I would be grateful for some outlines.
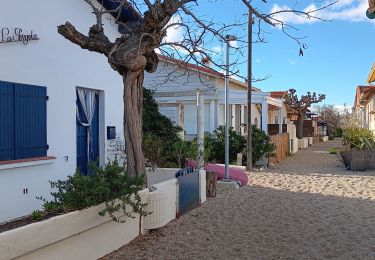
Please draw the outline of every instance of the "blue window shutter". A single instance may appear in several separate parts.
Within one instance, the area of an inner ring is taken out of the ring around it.
[[[46,113],[47,103],[46,88],[44,87],[19,84],[15,84],[14,91],[15,114],[14,118],[15,122],[15,159],[22,159],[27,158],[42,157],[47,155],[47,134]]]
[[[15,155],[14,144],[14,84],[0,81],[0,160],[13,160]]]

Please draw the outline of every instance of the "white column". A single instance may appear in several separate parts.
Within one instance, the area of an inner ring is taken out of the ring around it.
[[[236,125],[236,106],[234,105],[230,105],[230,118],[231,126],[235,131]]]
[[[245,113],[246,115],[246,110],[244,105],[242,105],[240,106],[241,114],[240,124],[241,126],[241,134],[245,134],[245,127],[242,125],[246,124],[246,119],[245,115],[246,117]]]
[[[238,133],[240,132],[240,106],[236,104],[232,105],[231,104],[232,112],[232,126],[234,130]]]
[[[218,125],[219,125],[223,126],[225,122],[224,117],[225,119],[225,112],[224,105],[220,105],[222,104],[218,105]]]
[[[183,103],[179,103],[178,108],[178,113],[179,119],[178,117],[179,123],[178,121],[179,126],[183,129],[182,130],[180,133],[180,137],[183,141],[184,139],[184,116],[185,118],[184,111],[184,107]]]
[[[202,93],[201,94],[199,90],[197,90],[197,137],[198,153],[197,159],[198,165],[198,169],[202,168],[204,164],[204,97]]]
[[[264,97],[262,103],[262,129],[267,135],[268,133],[268,110],[267,97]]]
[[[282,134],[282,128],[283,124],[282,119],[282,112],[280,107],[278,110],[278,114],[279,128],[279,134]]]
[[[217,113],[216,101],[214,100],[210,100],[210,128],[209,126],[210,133],[213,133],[217,128]]]

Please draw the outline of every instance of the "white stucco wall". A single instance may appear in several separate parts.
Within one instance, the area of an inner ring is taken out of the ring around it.
[[[3,11],[0,17],[0,27],[7,27],[12,30],[17,27],[22,28],[25,33],[31,30],[39,36],[40,40],[31,42],[27,45],[17,42],[0,44],[0,80],[35,85],[46,86],[49,99],[47,103],[47,138],[49,146],[48,155],[57,157],[55,161],[50,164],[12,169],[0,169],[0,222],[31,213],[35,209],[40,208],[42,204],[35,196],[48,195],[51,191],[49,180],[65,179],[67,175],[74,173],[76,166],[76,119],[75,90],[77,86],[101,90],[101,105],[100,110],[105,112],[101,115],[101,146],[105,145],[105,126],[116,126],[117,134],[122,135],[122,79],[108,64],[105,56],[84,50],[68,41],[57,33],[57,26],[69,21],[81,32],[86,33],[95,21],[92,11],[84,1],[68,0],[36,0],[32,1],[16,0],[0,0],[0,6]],[[114,39],[117,34],[117,26],[109,24],[108,19],[103,19],[105,31],[110,38]],[[28,188],[29,194],[23,195],[23,188]],[[101,154],[103,160],[108,155]],[[68,155],[68,160],[63,159]]]
[[[215,87],[215,78],[212,76],[208,76],[205,74],[171,63],[160,60],[158,67],[156,72],[152,73],[145,73],[144,87],[157,91],[166,92],[172,92],[190,90],[198,90],[196,89],[204,90],[211,89]]]

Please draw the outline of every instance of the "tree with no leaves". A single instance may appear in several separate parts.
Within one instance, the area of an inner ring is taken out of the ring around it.
[[[238,31],[240,26],[246,26],[246,23],[234,23],[230,25],[225,25],[202,19],[195,14],[194,9],[200,1],[192,0],[111,0],[111,8],[104,9],[105,0],[82,0],[92,7],[97,22],[89,30],[88,35],[82,34],[69,21],[58,27],[58,32],[68,40],[84,49],[102,54],[106,56],[111,67],[120,74],[123,79],[124,89],[124,131],[127,160],[127,171],[132,176],[145,174],[145,161],[142,149],[142,105],[144,72],[156,72],[159,60],[156,50],[162,51],[169,47],[168,51],[163,52],[167,55],[174,51],[179,57],[184,56],[184,62],[192,61],[203,66],[208,66],[200,60],[208,58],[218,71],[222,71],[225,67],[224,63],[211,59],[210,50],[205,49],[204,44],[205,39],[214,38],[225,43],[225,35],[234,30]],[[264,42],[264,32],[261,28],[262,23],[278,27],[287,35],[295,40],[302,49],[303,45],[300,41],[301,38],[293,37],[286,29],[296,29],[279,19],[280,14],[291,13],[310,19],[323,19],[317,16],[319,11],[333,5],[335,1],[325,3],[322,7],[305,11],[301,11],[289,9],[285,10],[278,10],[274,13],[264,14],[254,7],[250,0],[241,0],[253,14],[255,18],[253,22],[257,24],[257,30],[258,42]],[[106,35],[103,28],[103,15],[111,14],[117,24],[121,25],[128,30],[112,43]],[[183,38],[173,42],[166,42],[167,30],[173,27],[183,27],[185,32]],[[124,9],[130,9],[139,17],[138,21],[123,21],[120,15]],[[172,17],[180,17],[176,21],[172,21]],[[231,75],[237,72],[233,68]],[[145,11],[142,16],[140,9]]]
[[[328,131],[330,136],[335,135],[336,131],[336,129],[341,127],[341,122],[342,116],[337,108],[333,105],[326,105],[320,106],[318,105],[313,108],[315,108],[317,113],[324,122],[326,122],[328,126]]]
[[[297,116],[298,114],[296,126],[297,124],[297,138],[299,139],[303,139],[303,123],[308,109],[312,104],[321,102],[325,99],[325,95],[323,94],[319,94],[318,97],[315,92],[311,94],[309,91],[306,95],[302,95],[299,99],[298,97],[295,89],[290,89],[288,93],[288,95],[286,99],[286,103],[293,109],[297,111]]]

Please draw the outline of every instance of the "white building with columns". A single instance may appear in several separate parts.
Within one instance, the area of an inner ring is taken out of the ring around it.
[[[224,125],[225,102],[224,75],[211,69],[191,64],[168,58],[160,57],[160,62],[157,72],[145,75],[145,82],[144,86],[155,91],[154,96],[158,103],[160,112],[169,118],[184,129],[186,139],[190,139],[195,137],[197,133],[197,90],[204,97],[204,128],[205,132],[213,133],[219,126]],[[239,133],[246,134],[247,130],[245,124],[247,116],[247,83],[230,78],[230,84],[229,101],[230,107],[229,111],[231,120],[229,121],[230,125]],[[283,105],[282,101],[271,97],[269,93],[262,92],[261,90],[253,87],[252,98],[252,111],[251,122],[258,127],[267,133],[269,120],[268,114],[268,108],[270,104],[281,109]]]

